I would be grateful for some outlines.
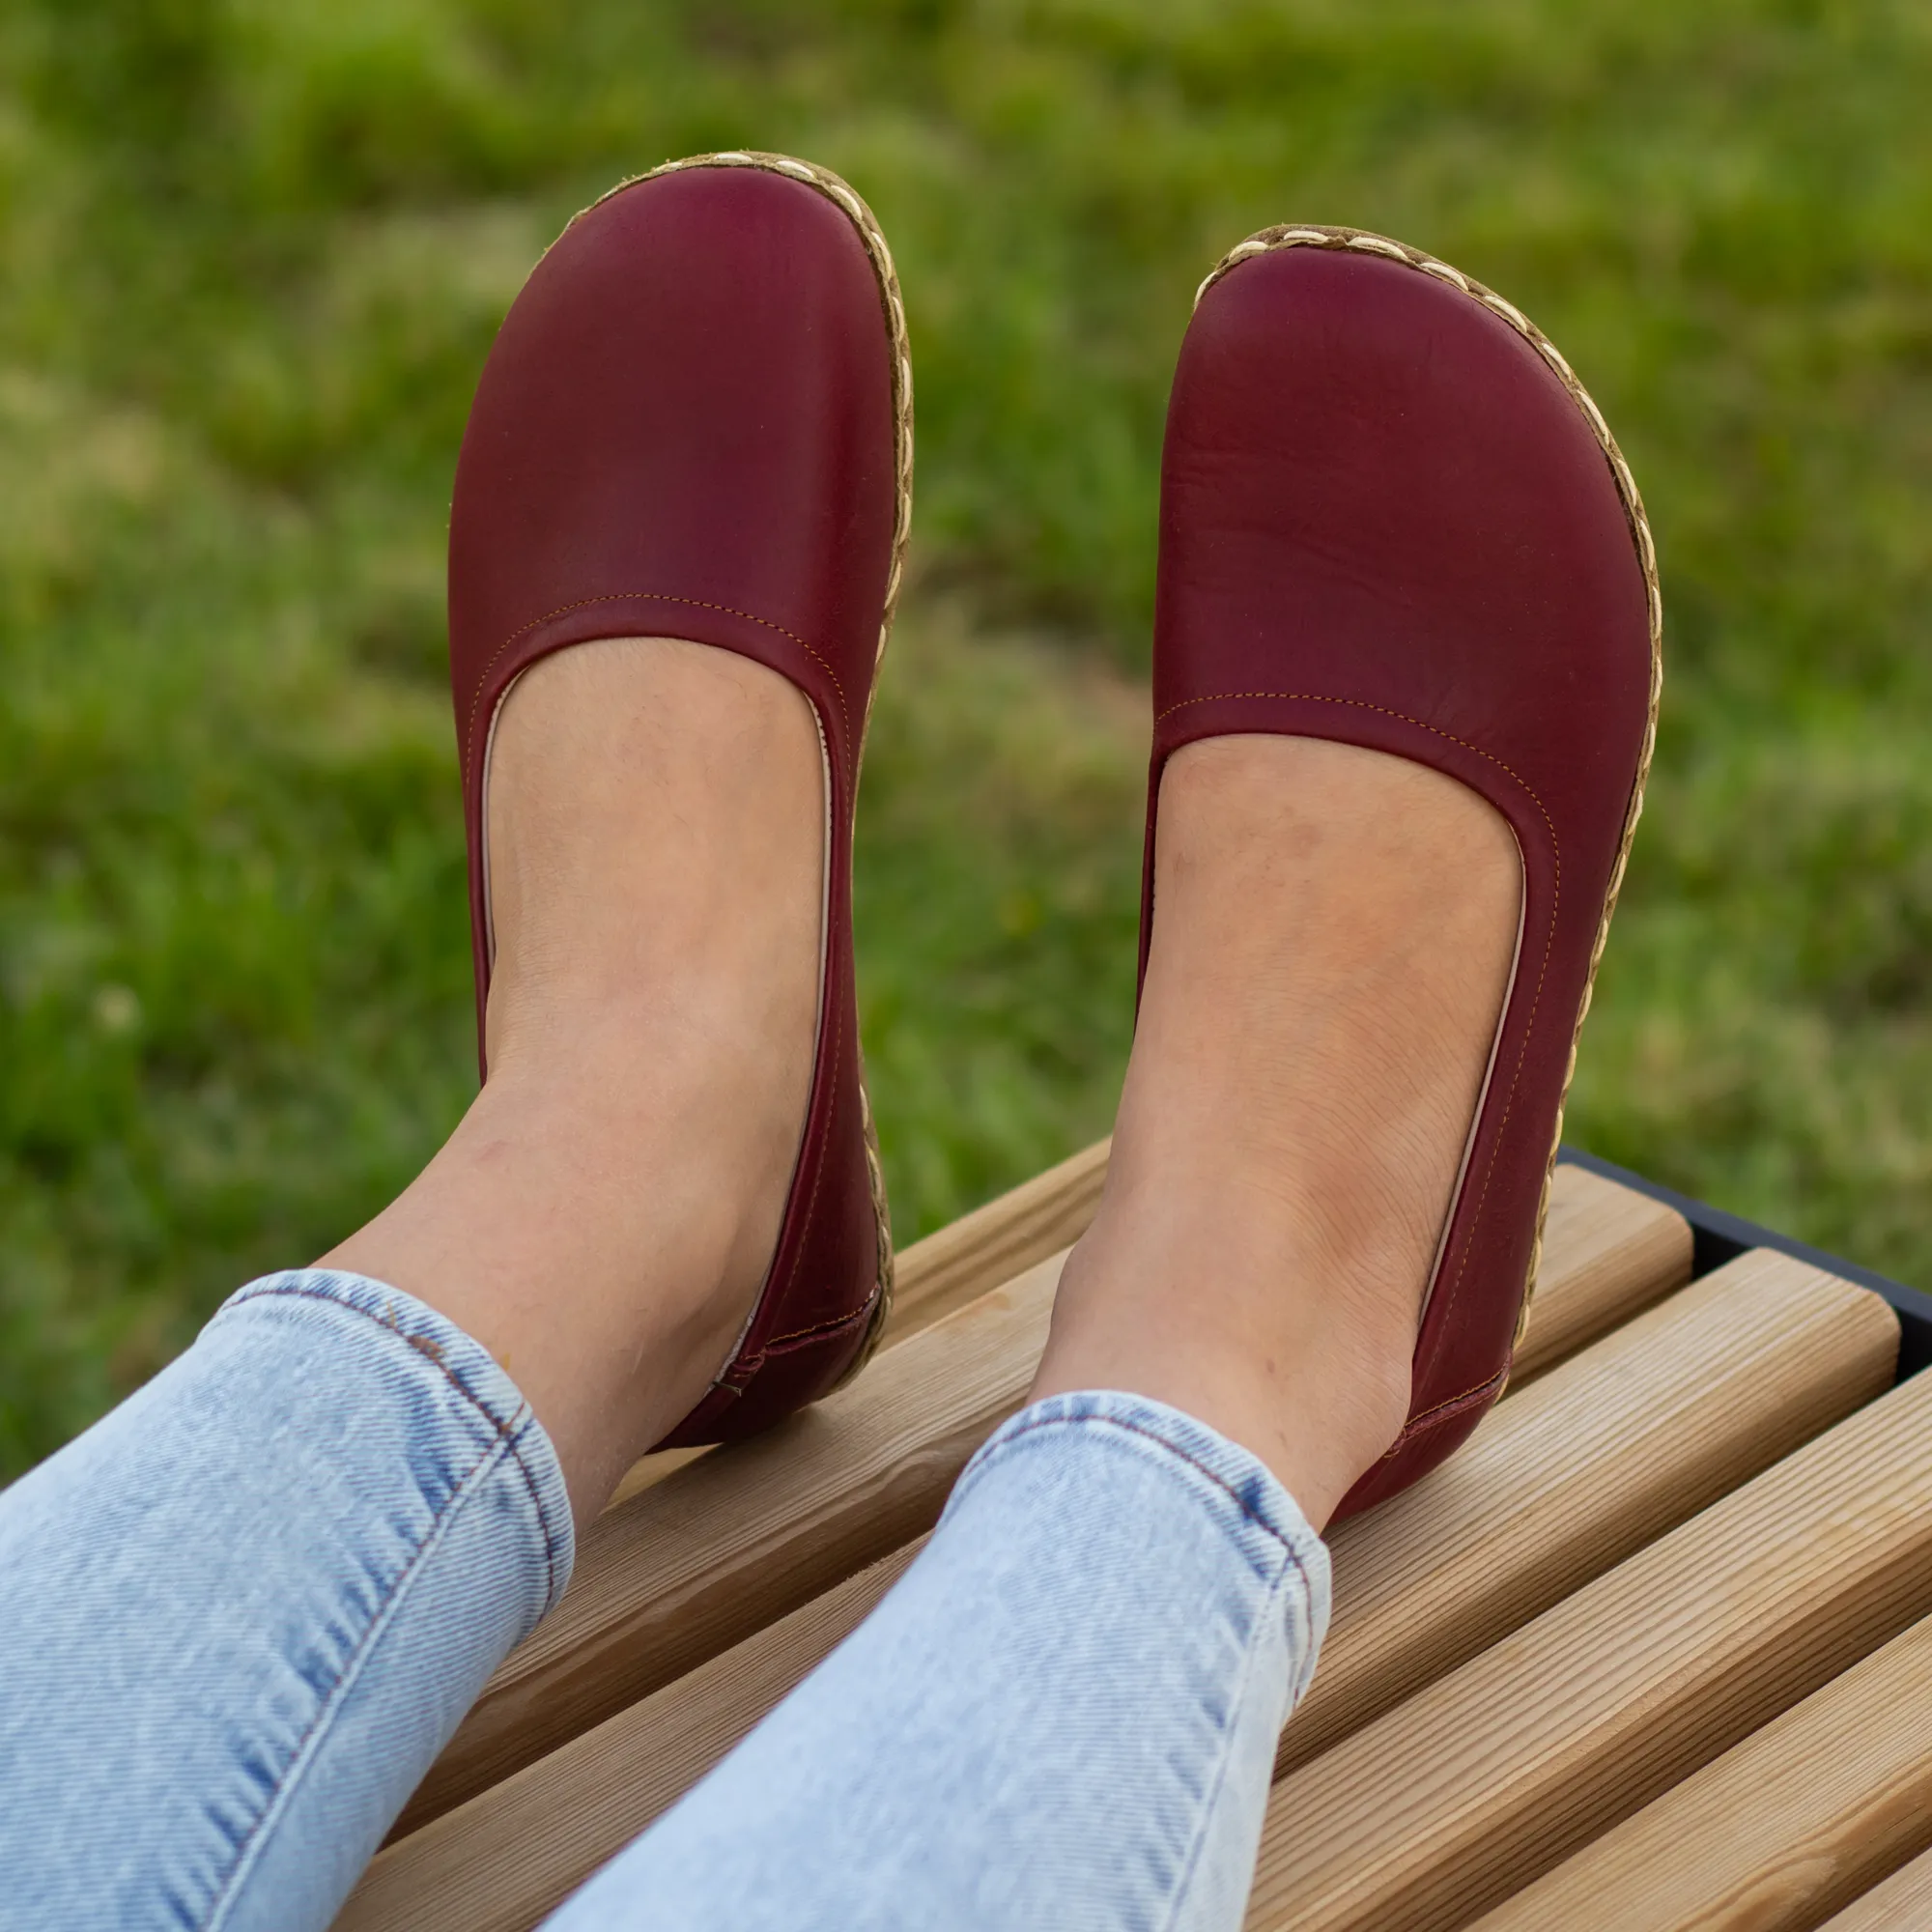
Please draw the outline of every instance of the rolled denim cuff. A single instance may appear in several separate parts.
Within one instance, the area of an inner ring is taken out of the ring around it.
[[[1290,1708],[1307,1691],[1332,1608],[1329,1552],[1288,1491],[1253,1454],[1187,1413],[1149,1397],[1122,1391],[1091,1390],[1049,1397],[1016,1413],[995,1432],[967,1464],[948,1502],[948,1517],[989,1472],[1015,1458],[1040,1452],[1055,1455],[1067,1432],[1105,1432],[1115,1449],[1168,1476],[1177,1490],[1216,1525],[1264,1588],[1272,1588],[1287,1571],[1291,1586],[1281,1592],[1293,1672]]]
[[[574,1523],[562,1471],[550,1438],[516,1383],[482,1345],[440,1312],[403,1291],[356,1273],[310,1267],[284,1271],[246,1284],[220,1305],[204,1332],[210,1334],[240,1319],[272,1321],[294,1340],[305,1329],[313,1341],[333,1348],[337,1364],[354,1362],[355,1374],[378,1384],[384,1400],[380,1409],[434,1508],[470,1482],[492,1446],[498,1449],[496,1506],[521,1527],[541,1556],[545,1593],[520,1634],[526,1635],[562,1596],[574,1565]]]

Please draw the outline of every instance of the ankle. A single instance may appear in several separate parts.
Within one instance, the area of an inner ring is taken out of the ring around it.
[[[1394,1440],[1406,1420],[1420,1308],[1488,1060],[1515,942],[1520,868],[1509,830],[1486,803],[1440,774],[1378,753],[1319,741],[1256,736],[1207,741],[1175,754],[1162,782],[1151,952],[1102,1209],[1064,1275],[1038,1392],[1109,1384],[1154,1396],[1197,1415],[1263,1458],[1318,1523]]]
[[[1385,1284],[1337,1278],[1310,1256],[1290,1213],[1254,1200],[1236,1201],[1225,1190],[1116,1187],[1111,1178],[1102,1209],[1066,1262],[1032,1399],[1095,1386],[1119,1388],[1154,1398],[1198,1418],[1256,1455],[1281,1481],[1318,1530],[1350,1487],[1395,1440],[1407,1414],[1414,1321]]]

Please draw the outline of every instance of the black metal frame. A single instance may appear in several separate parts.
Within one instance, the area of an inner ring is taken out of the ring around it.
[[[1693,1277],[1702,1276],[1750,1248],[1768,1248],[1782,1252],[1876,1292],[1891,1305],[1900,1320],[1901,1345],[1897,1375],[1900,1381],[1932,1364],[1932,1296],[1850,1262],[1653,1182],[1642,1176],[1566,1145],[1559,1152],[1559,1163],[1578,1166],[1670,1206],[1687,1218],[1693,1232]]]

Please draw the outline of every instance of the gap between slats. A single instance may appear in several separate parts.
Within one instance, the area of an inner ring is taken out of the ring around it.
[[[1932,1621],[1921,1621],[1673,1789],[1479,1922],[1478,1932],[1811,1932],[1827,1915],[1855,1898],[1932,1843]],[[1895,1927],[1928,1921],[1908,1914],[1881,1921]]]
[[[1932,1466],[1921,1451],[1932,1422],[1932,1377],[1918,1377],[1886,1395],[1279,1783],[1273,1792],[1248,1923],[1251,1932],[1410,1932],[1459,1926],[1514,1893],[1932,1609]]]

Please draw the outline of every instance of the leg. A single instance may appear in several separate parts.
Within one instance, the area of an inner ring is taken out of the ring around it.
[[[931,1544],[873,1617],[710,1776],[554,1918],[556,1932],[636,1927],[1164,1927],[1234,1932],[1245,1901],[1280,1723],[1311,1674],[1327,1607],[1325,1557],[1314,1530],[1402,1426],[1417,1310],[1484,1069],[1514,946],[1518,883],[1513,840],[1489,807],[1438,773],[1368,752],[1302,739],[1213,739],[1177,754],[1164,779],[1154,948],[1103,1208],[1068,1264],[1033,1403],[970,1465]]]
[[[629,1459],[688,1407],[727,1352],[760,1282],[788,1184],[812,1049],[823,810],[817,737],[802,699],[779,675],[725,653],[675,642],[634,640],[582,647],[536,666],[516,689],[499,728],[495,786],[498,962],[490,1013],[494,1075],[451,1141],[401,1201],[314,1268],[267,1279],[233,1298],[188,1352],[113,1414],[0,1496],[0,1863],[9,1875],[0,1923],[56,1927],[323,1927],[490,1672],[563,1589],[577,1520],[593,1516]]]
[[[493,904],[497,946],[488,1010],[490,1080],[450,1141],[401,1199],[323,1260],[413,1292],[481,1341],[528,1396],[560,1456],[580,1524],[598,1512],[626,1468],[692,1406],[730,1351],[776,1245],[812,1070],[824,828],[818,739],[806,700],[777,673],[727,652],[661,639],[582,644],[538,663],[514,688],[497,725],[490,793]]]

